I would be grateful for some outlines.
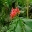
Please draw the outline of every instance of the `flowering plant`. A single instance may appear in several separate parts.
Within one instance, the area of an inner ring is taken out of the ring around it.
[[[15,10],[13,7],[10,14],[11,19],[12,18],[13,18],[18,14],[19,16],[20,12],[19,8],[16,7]]]

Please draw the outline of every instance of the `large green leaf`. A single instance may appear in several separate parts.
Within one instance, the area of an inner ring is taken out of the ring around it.
[[[9,27],[10,29],[6,31],[13,32],[32,32],[32,19],[27,19],[21,18],[17,18],[13,20],[11,25],[11,22]]]

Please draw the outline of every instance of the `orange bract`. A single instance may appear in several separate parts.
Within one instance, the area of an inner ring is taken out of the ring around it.
[[[18,8],[14,9],[12,8],[10,15],[11,18],[14,18],[18,13],[19,15],[19,9]]]
[[[19,14],[20,14],[20,12],[19,8],[16,7],[15,11]]]

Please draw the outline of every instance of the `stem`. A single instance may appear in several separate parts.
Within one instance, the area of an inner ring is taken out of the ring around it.
[[[22,32],[25,32],[25,26],[23,21],[22,24],[23,25],[22,28]]]
[[[27,0],[27,20],[29,16],[28,16],[29,4],[29,0]]]

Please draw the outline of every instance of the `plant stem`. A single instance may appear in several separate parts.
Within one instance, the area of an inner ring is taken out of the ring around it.
[[[29,16],[28,16],[29,4],[29,0],[25,0],[27,1],[27,20]]]

